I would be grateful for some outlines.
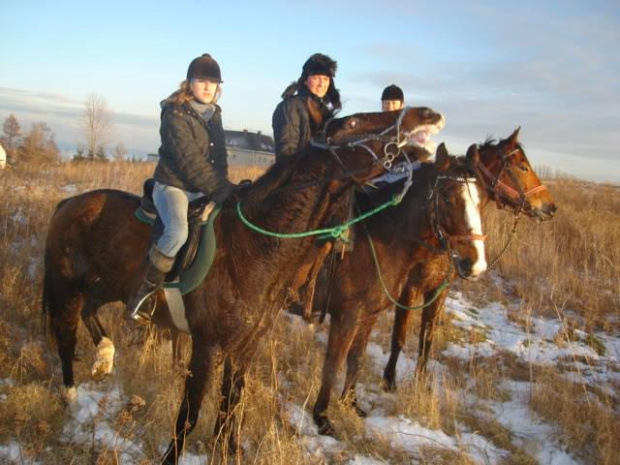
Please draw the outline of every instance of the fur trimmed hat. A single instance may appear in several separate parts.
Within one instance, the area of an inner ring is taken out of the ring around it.
[[[307,59],[302,68],[302,79],[305,80],[308,76],[315,75],[322,75],[334,78],[336,74],[337,66],[337,62],[326,55],[319,53],[315,53]]]
[[[404,100],[404,94],[401,88],[393,84],[386,87],[383,91],[381,97],[381,101],[391,100],[395,100],[403,102]]]
[[[326,55],[319,53],[315,53],[307,59],[302,68],[302,73],[299,79],[288,86],[282,94],[282,98],[288,98],[293,96],[306,86],[305,82],[309,76],[316,75],[324,75],[331,78],[328,90],[324,98],[325,102],[331,106],[332,111],[339,110],[342,106],[338,89],[336,89],[334,81],[337,68],[337,62]]]
[[[189,65],[187,73],[187,80],[196,79],[209,79],[219,83],[223,82],[221,78],[221,73],[219,65],[215,59],[210,54],[206,53],[196,58]]]

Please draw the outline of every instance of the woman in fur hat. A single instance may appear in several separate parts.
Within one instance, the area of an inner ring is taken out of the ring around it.
[[[275,147],[276,160],[292,155],[305,147],[324,121],[331,117],[341,106],[339,91],[335,87],[334,81],[337,63],[328,56],[320,53],[315,53],[304,63],[300,78],[288,86],[282,95],[283,100],[277,106],[273,114],[272,120],[276,149]]]
[[[164,226],[163,234],[150,249],[147,269],[140,288],[130,299],[127,306],[127,318],[146,323],[150,320],[151,298],[162,283],[166,274],[172,269],[176,255],[188,238],[187,214],[189,202],[205,195],[220,206],[236,187],[228,178],[227,152],[221,117],[221,109],[216,103],[221,91],[221,72],[218,63],[208,53],[192,60],[188,68],[186,79],[181,83],[180,88],[161,103],[161,114],[159,160],[154,173],[155,185],[153,192],[153,200]]]

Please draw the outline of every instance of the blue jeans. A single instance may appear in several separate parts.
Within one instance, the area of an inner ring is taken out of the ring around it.
[[[192,193],[176,187],[164,185],[156,182],[153,192],[153,200],[164,227],[163,235],[159,238],[156,244],[156,248],[163,254],[168,257],[175,257],[188,238],[188,224],[187,217],[189,202],[204,196],[202,193]]]

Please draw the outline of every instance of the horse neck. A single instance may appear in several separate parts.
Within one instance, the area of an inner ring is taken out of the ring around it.
[[[305,155],[296,160],[288,161],[292,164],[272,182],[264,182],[257,188],[267,191],[253,193],[254,201],[250,200],[248,207],[243,209],[249,221],[269,231],[288,233],[306,232],[325,227],[327,221],[342,200],[346,190],[354,182],[349,178],[328,181],[333,160],[328,153],[318,152]],[[252,231],[247,243],[250,248],[254,242],[260,248],[264,248],[266,242],[270,243],[269,248],[277,247],[279,251],[290,246],[294,248],[299,247],[298,241],[287,239],[268,238]],[[237,234],[248,234],[244,227]]]
[[[389,217],[388,221],[381,217],[377,217],[373,222],[377,231],[382,231],[388,237],[398,238],[397,242],[403,245],[403,247],[410,248],[413,242],[417,243],[416,239],[426,239],[434,235],[429,219],[430,213],[429,209],[434,207],[427,197],[429,190],[435,181],[437,173],[435,166],[430,163],[424,163],[419,169],[415,171],[412,180],[412,185],[400,203],[386,213]]]

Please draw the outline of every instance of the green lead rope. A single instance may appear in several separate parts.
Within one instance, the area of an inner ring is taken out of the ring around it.
[[[402,199],[402,195],[394,195],[391,200],[343,224],[332,227],[296,233],[281,233],[265,230],[250,222],[243,214],[241,208],[241,202],[237,202],[237,213],[241,221],[250,229],[256,232],[272,237],[284,239],[293,239],[314,236],[319,236],[318,239],[324,239],[333,238],[342,240],[343,242],[347,242],[343,236],[350,226],[371,216],[391,206],[398,205]]]
[[[441,293],[450,283],[449,279],[445,279],[436,290],[435,293],[430,301],[420,306],[407,306],[402,304],[392,297],[384,281],[381,269],[371,237],[365,225],[364,228],[369,244],[376,270],[384,293],[395,306],[404,310],[420,310],[430,305],[438,298]]]

